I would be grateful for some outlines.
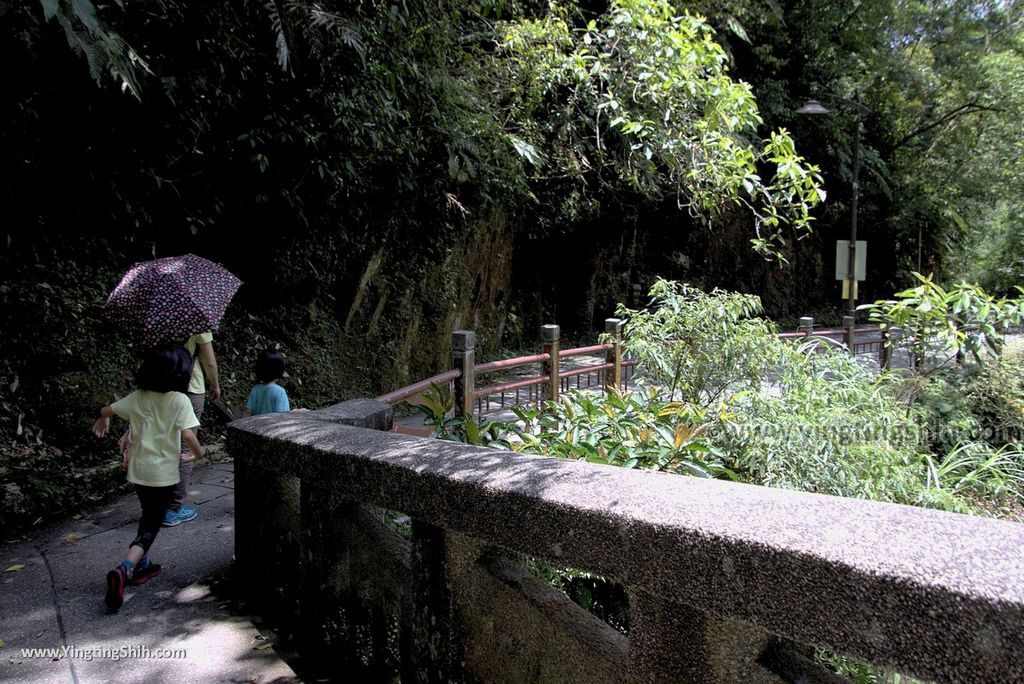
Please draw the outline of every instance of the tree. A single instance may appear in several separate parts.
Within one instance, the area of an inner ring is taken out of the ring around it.
[[[534,179],[557,176],[627,188],[651,199],[673,192],[679,206],[698,218],[711,219],[726,203],[744,206],[753,215],[756,234],[752,245],[763,254],[778,256],[783,224],[791,223],[798,234],[809,229],[812,209],[825,197],[816,168],[803,162],[786,130],[773,131],[765,141],[757,140],[762,120],[749,85],[730,78],[726,52],[715,42],[713,30],[700,16],[678,12],[664,0],[614,0],[607,13],[574,31],[567,22],[565,10],[542,19],[508,23],[503,44],[513,85],[508,110],[513,130],[509,139],[518,152],[538,171]],[[771,179],[762,181],[762,169],[767,169]]]

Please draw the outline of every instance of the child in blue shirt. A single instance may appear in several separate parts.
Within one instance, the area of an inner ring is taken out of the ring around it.
[[[266,349],[259,356],[254,367],[254,372],[258,383],[252,388],[242,412],[243,416],[258,415],[269,413],[287,412],[291,409],[286,391],[275,382],[283,377],[286,361],[284,355],[277,349]]]

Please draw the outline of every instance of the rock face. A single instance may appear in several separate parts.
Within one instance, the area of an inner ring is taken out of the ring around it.
[[[5,483],[2,488],[3,495],[0,499],[0,520],[8,521],[16,519],[24,514],[26,499],[19,486],[15,483]]]
[[[453,243],[439,255],[415,254],[399,245],[383,244],[360,265],[361,273],[344,310],[338,312],[346,333],[364,340],[367,348],[379,352],[382,346],[390,351],[389,358],[394,364],[375,368],[385,385],[399,385],[426,375],[449,363],[450,332],[456,329],[471,329],[477,332],[480,348],[495,349],[501,344],[510,302],[514,251],[512,231],[503,212],[492,208],[476,223],[466,239]]]

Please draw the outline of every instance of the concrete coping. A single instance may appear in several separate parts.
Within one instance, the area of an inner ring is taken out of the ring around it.
[[[476,336],[474,331],[460,330],[452,332],[452,350],[457,352],[473,350],[475,347]]]
[[[605,321],[605,332],[616,337],[621,336],[624,324],[624,320],[617,318],[607,318]]]
[[[238,463],[329,487],[341,497],[392,508],[448,530],[569,567],[591,570],[658,596],[667,603],[681,603],[715,615],[735,618],[798,641],[822,646],[918,677],[966,682],[1024,681],[1024,525],[912,507],[527,455],[341,425],[312,414],[292,413],[247,418],[230,425],[228,447]],[[337,416],[347,413],[344,403],[325,412]]]

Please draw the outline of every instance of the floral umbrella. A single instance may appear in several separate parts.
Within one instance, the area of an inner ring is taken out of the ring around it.
[[[134,344],[146,347],[175,342],[182,343],[193,335],[217,329],[227,307],[242,282],[221,265],[191,254],[182,256],[163,258],[135,264],[122,278],[109,297],[105,307],[106,316],[120,327]]]

